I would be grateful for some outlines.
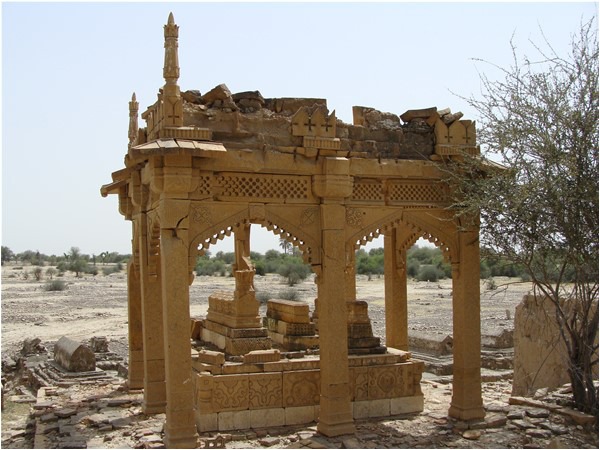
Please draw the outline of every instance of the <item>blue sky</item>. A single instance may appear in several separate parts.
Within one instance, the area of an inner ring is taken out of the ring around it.
[[[2,3],[2,243],[17,253],[29,249],[48,254],[63,254],[73,245],[90,254],[108,250],[130,253],[131,225],[118,214],[116,197],[102,198],[98,188],[111,180],[110,173],[123,167],[123,158],[127,149],[128,101],[135,90],[141,111],[153,103],[162,84],[163,27],[171,10],[180,29],[179,52],[181,90],[198,89],[203,93],[225,82],[232,92],[260,90],[264,97],[323,97],[341,120],[352,122],[352,105],[368,106],[402,115],[405,110],[435,106],[465,112],[465,118],[478,119],[460,97],[479,94],[479,71],[494,76],[491,66],[473,60],[479,58],[506,67],[511,63],[511,37],[521,53],[536,54],[529,41],[542,42],[540,28],[559,53],[567,50],[571,33],[597,13],[597,3],[248,3]],[[261,252],[278,244],[274,236],[253,230],[252,249]]]

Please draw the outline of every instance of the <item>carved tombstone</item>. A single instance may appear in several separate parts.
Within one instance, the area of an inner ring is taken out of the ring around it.
[[[96,360],[95,355],[91,349],[87,346],[78,342],[74,341],[64,335],[56,343],[54,349],[54,360],[63,368],[70,372],[79,372],[94,371],[96,367]]]

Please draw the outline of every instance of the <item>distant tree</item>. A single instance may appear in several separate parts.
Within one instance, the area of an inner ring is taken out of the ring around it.
[[[268,260],[275,260],[280,258],[281,254],[277,250],[271,249],[272,250],[268,250],[265,254],[265,259]]]
[[[523,267],[533,283],[535,294],[550,299],[555,307],[555,317],[569,357],[568,371],[572,385],[574,405],[581,411],[598,414],[598,391],[594,384],[593,368],[597,363],[598,308],[599,218],[598,198],[599,186],[599,150],[598,39],[596,17],[581,27],[572,38],[569,56],[560,56],[548,42],[536,47],[538,54],[534,59],[519,55],[513,45],[513,64],[507,68],[498,67],[502,78],[496,82],[481,74],[482,95],[466,99],[480,114],[479,138],[487,159],[498,162],[504,167],[499,169],[496,163],[482,163],[480,159],[465,157],[462,163],[454,163],[448,175],[460,173],[464,176],[452,178],[456,185],[456,205],[463,214],[460,220],[467,221],[472,217],[481,217],[480,241],[496,254]]]
[[[291,252],[293,246],[292,245],[290,242],[283,238],[282,237],[279,241],[279,245],[283,250],[284,254],[288,254],[288,252],[292,253]]]
[[[52,280],[54,275],[58,274],[56,269],[52,267],[48,267],[46,271],[46,274],[50,280]]]
[[[33,274],[35,278],[36,281],[40,281],[42,279],[43,271],[42,267],[36,266],[33,270]]]
[[[6,246],[1,246],[1,264],[4,265],[6,261],[7,262],[12,260],[15,256],[12,250]]]
[[[283,259],[278,269],[278,273],[287,280],[287,285],[292,286],[301,282],[306,279],[311,272],[311,268],[303,262],[301,258],[289,256]]]

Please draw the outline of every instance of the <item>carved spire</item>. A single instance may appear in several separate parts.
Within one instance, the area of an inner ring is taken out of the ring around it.
[[[138,116],[139,104],[136,100],[136,96],[134,91],[131,101],[129,103],[129,128],[128,132],[129,142],[129,147],[135,146],[138,136]]]
[[[164,31],[165,45],[164,43],[165,52],[163,74],[167,85],[172,85],[176,84],[179,77],[178,48],[178,35],[179,27],[175,24],[173,14],[169,13],[168,22],[164,27]]]

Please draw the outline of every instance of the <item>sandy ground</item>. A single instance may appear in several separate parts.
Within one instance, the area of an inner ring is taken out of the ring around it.
[[[24,279],[24,271],[32,272],[32,267],[8,264],[2,267],[1,311],[2,317],[2,353],[7,354],[18,350],[23,339],[39,337],[43,342],[54,342],[64,335],[76,340],[86,340],[93,336],[107,336],[111,342],[111,350],[120,353],[126,350],[127,334],[127,288],[125,271],[104,276],[101,271],[105,267],[98,264],[99,272],[97,276],[86,275],[79,279],[69,272],[60,277],[69,285],[65,291],[47,292],[43,288],[47,280],[35,281],[30,273],[29,279]],[[438,282],[422,282],[410,281],[408,286],[409,308],[409,330],[444,336],[452,334],[452,280],[442,280]],[[515,307],[530,288],[529,284],[515,284],[516,280],[496,278],[497,289],[488,291],[482,281],[481,314],[482,334],[494,334],[504,329],[512,330]],[[375,335],[385,340],[384,277],[374,277],[370,280],[365,276],[357,276],[357,299],[367,301]],[[193,318],[206,315],[208,296],[215,290],[234,290],[234,279],[230,277],[210,277],[203,276],[195,278],[190,288],[190,313]],[[313,277],[294,287],[287,286],[284,279],[276,275],[255,276],[256,295],[266,292],[273,298],[277,298],[291,289],[295,290],[300,300],[305,301],[313,308],[317,292]],[[264,305],[260,308],[264,314]]]

